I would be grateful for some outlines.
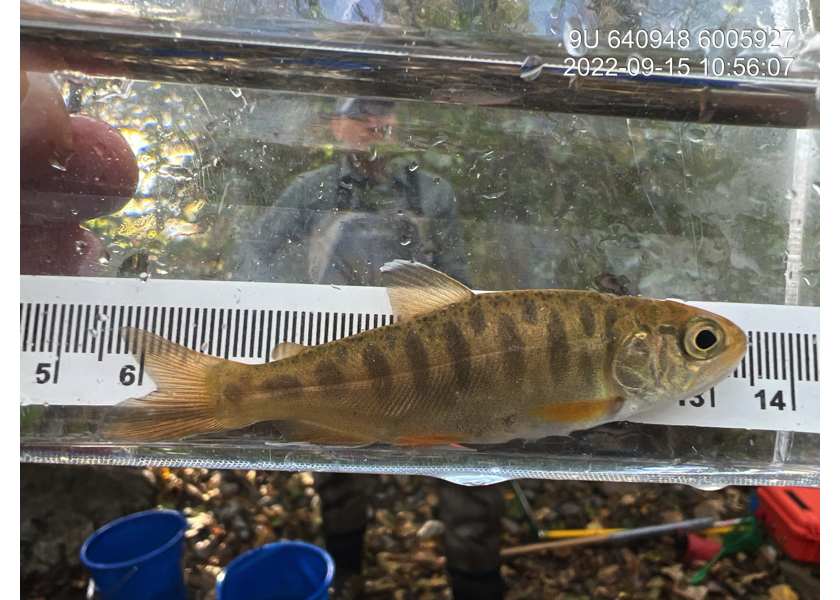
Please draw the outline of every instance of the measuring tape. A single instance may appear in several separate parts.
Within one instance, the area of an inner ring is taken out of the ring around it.
[[[131,397],[140,397],[156,389],[118,333],[121,327],[129,325],[151,331],[195,350],[245,363],[267,362],[275,345],[286,340],[312,346],[394,322],[385,288],[244,282],[225,282],[21,276],[20,331],[21,405],[109,406]],[[702,395],[652,408],[631,419],[641,423],[819,433],[819,308],[704,302],[688,303],[721,315],[740,325],[750,339],[747,353],[730,377]]]

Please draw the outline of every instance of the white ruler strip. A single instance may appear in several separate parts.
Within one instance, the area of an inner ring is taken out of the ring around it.
[[[196,350],[246,363],[267,362],[271,349],[282,340],[312,345],[322,343],[392,322],[392,311],[384,288],[228,282],[86,278],[21,276],[20,333],[21,405],[113,405],[130,397],[139,397],[155,389],[118,335],[119,327],[131,325],[152,331]],[[695,302],[690,303],[730,318],[746,331],[751,342],[746,355],[731,377],[703,395],[652,409],[633,419],[642,423],[805,432],[819,432],[819,308],[785,306]]]

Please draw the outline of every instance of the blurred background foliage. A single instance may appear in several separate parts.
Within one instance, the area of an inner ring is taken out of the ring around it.
[[[398,107],[400,122],[393,160],[412,162],[452,183],[464,224],[474,285],[485,290],[533,287],[585,288],[603,271],[628,277],[635,292],[655,297],[770,303],[783,303],[795,131],[554,114],[475,107],[402,103]],[[137,195],[121,212],[86,224],[106,241],[111,258],[102,275],[113,276],[125,259],[144,249],[150,252],[150,276],[189,279],[228,279],[237,231],[252,222],[298,174],[338,161],[343,151],[335,146],[329,125],[335,98],[256,90],[76,79],[64,87],[82,87],[82,111],[103,118],[121,129],[139,156],[142,173]],[[819,174],[815,171],[806,223],[801,303],[817,305],[819,301]]]

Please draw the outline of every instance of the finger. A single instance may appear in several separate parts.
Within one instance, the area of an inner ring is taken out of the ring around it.
[[[51,223],[44,225],[22,225],[20,229],[20,273],[30,275],[65,275],[92,276],[100,273],[107,260],[107,253],[102,242],[94,234],[74,223]]]
[[[29,83],[20,105],[21,130],[21,183],[47,175],[53,170],[65,168],[73,150],[73,142],[70,118],[58,87],[50,75],[42,73],[28,73],[24,76]]]
[[[80,222],[117,212],[131,199],[137,187],[139,172],[136,158],[129,144],[118,130],[104,122],[85,115],[73,115],[70,119],[74,152],[65,165],[65,170],[52,169],[46,175],[21,184],[21,221],[31,223],[60,220]]]

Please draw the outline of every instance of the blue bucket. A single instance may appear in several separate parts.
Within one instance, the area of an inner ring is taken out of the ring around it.
[[[334,563],[331,556],[322,548],[303,542],[279,542],[266,545],[249,551],[236,558],[217,578],[217,600],[327,600],[334,573]]]
[[[184,534],[187,529],[187,521],[181,513],[170,510],[150,510],[133,514],[114,521],[96,531],[84,544],[80,553],[81,561],[91,573],[97,590],[102,600],[186,600],[187,596],[183,570]]]

